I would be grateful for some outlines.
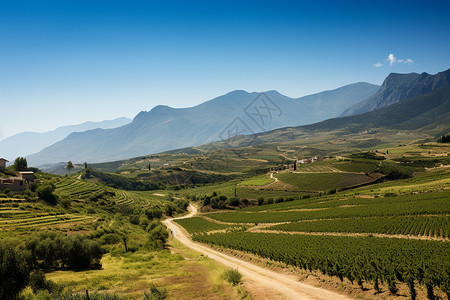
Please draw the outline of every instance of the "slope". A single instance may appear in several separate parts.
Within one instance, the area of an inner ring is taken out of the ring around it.
[[[391,73],[384,81],[381,87],[376,93],[365,100],[351,107],[343,112],[342,116],[354,115],[382,108],[406,99],[416,96],[423,95],[436,89],[450,85],[450,68],[449,70],[432,75],[426,73],[418,74],[417,73],[403,74]]]
[[[128,118],[123,117],[117,119],[98,122],[86,122],[81,124],[59,127],[51,131],[42,133],[32,132],[24,132],[6,138],[0,141],[0,155],[11,160],[19,156],[26,156],[38,152],[47,147],[65,138],[73,132],[81,132],[98,128],[106,129],[119,127],[128,124],[131,120]]]
[[[196,106],[188,108],[173,108],[166,106],[157,106],[148,112],[140,112],[130,124],[115,129],[103,130],[98,129],[80,133],[76,133],[36,154],[27,157],[28,161],[35,165],[65,161],[71,160],[75,162],[102,162],[132,157],[202,144],[217,140],[224,139],[237,134],[251,134],[285,126],[294,126],[312,123],[339,115],[344,109],[360,101],[377,90],[378,86],[365,83],[357,83],[334,90],[296,99],[289,98],[275,91],[269,91],[265,93],[250,93],[243,91],[234,91]]]

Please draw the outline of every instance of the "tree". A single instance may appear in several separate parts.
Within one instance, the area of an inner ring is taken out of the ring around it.
[[[68,161],[66,167],[66,168],[68,171],[69,173],[74,167],[74,166],[72,162],[70,161]]]
[[[88,166],[87,162],[84,162],[84,168],[87,169],[88,167]]]
[[[18,294],[26,287],[29,281],[29,275],[30,269],[26,261],[21,252],[16,252],[11,248],[3,248],[0,244],[0,299],[16,299]]]
[[[36,191],[38,195],[39,198],[52,205],[55,205],[57,202],[57,198],[53,193],[53,192],[55,188],[52,184],[48,184],[48,183],[39,186]]]
[[[27,162],[26,158],[22,157],[17,157],[14,162],[14,169],[17,171],[23,171],[27,170]]]
[[[149,170],[151,170],[151,166],[149,162],[148,169]]]

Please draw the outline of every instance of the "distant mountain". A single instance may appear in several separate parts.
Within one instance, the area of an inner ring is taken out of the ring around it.
[[[71,160],[75,162],[103,162],[133,157],[180,148],[204,144],[216,140],[225,139],[237,134],[249,134],[286,126],[293,126],[307,124],[338,116],[347,108],[361,101],[376,92],[380,86],[365,83],[356,83],[333,90],[295,99],[282,95],[276,91],[269,91],[265,93],[251,93],[237,90],[190,108],[173,108],[166,106],[157,106],[148,112],[140,112],[130,124],[114,129],[97,129],[79,133],[73,133],[63,140],[37,153],[26,157],[32,165],[37,165]]]
[[[70,134],[74,132],[81,132],[97,128],[103,128],[103,129],[119,127],[131,122],[131,119],[123,117],[117,119],[98,122],[87,122],[80,124],[60,127],[48,132],[43,133],[27,132],[20,133],[6,138],[0,141],[0,157],[4,157],[11,161],[20,156],[26,156],[38,152],[47,147],[65,138]]]
[[[401,74],[391,73],[385,80],[380,88],[376,93],[365,100],[351,107],[343,112],[342,116],[354,115],[382,108],[393,104],[408,98],[425,94],[441,87],[450,86],[450,68],[449,70],[432,75],[425,73],[419,74],[415,73],[405,74]]]
[[[266,143],[283,142],[303,138],[307,138],[313,134],[319,132],[328,132],[337,130],[349,133],[358,133],[376,128],[384,128],[402,130],[424,130],[437,136],[439,135],[448,134],[450,127],[450,86],[438,89],[426,94],[406,99],[402,101],[381,109],[359,115],[335,118],[312,124],[303,126],[282,128],[262,133],[234,138],[233,141],[227,144],[236,147],[241,147]],[[223,147],[219,143],[216,147]],[[226,144],[227,140],[221,143]]]

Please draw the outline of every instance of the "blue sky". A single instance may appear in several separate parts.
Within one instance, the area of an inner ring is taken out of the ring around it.
[[[432,74],[450,68],[450,38],[450,1],[202,1],[122,1],[106,0],[0,1],[0,139],[22,131],[47,131],[59,126],[126,116],[132,117],[142,110],[148,110],[159,104],[180,107],[192,106],[233,90],[261,91],[276,90],[290,97],[297,97],[361,81],[380,84],[389,73],[427,72]]]

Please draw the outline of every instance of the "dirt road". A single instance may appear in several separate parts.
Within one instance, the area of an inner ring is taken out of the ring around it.
[[[243,280],[259,287],[263,290],[268,288],[285,299],[294,299],[298,300],[309,299],[320,300],[318,299],[331,300],[349,299],[348,297],[326,290],[308,285],[300,282],[293,276],[278,273],[232,256],[219,252],[201,244],[195,243],[188,237],[186,231],[173,221],[175,219],[168,219],[163,222],[172,233],[174,237],[188,247],[209,257],[228,267],[238,269],[243,276]],[[189,218],[197,214],[197,210],[194,206],[190,205],[190,214],[176,219]]]

